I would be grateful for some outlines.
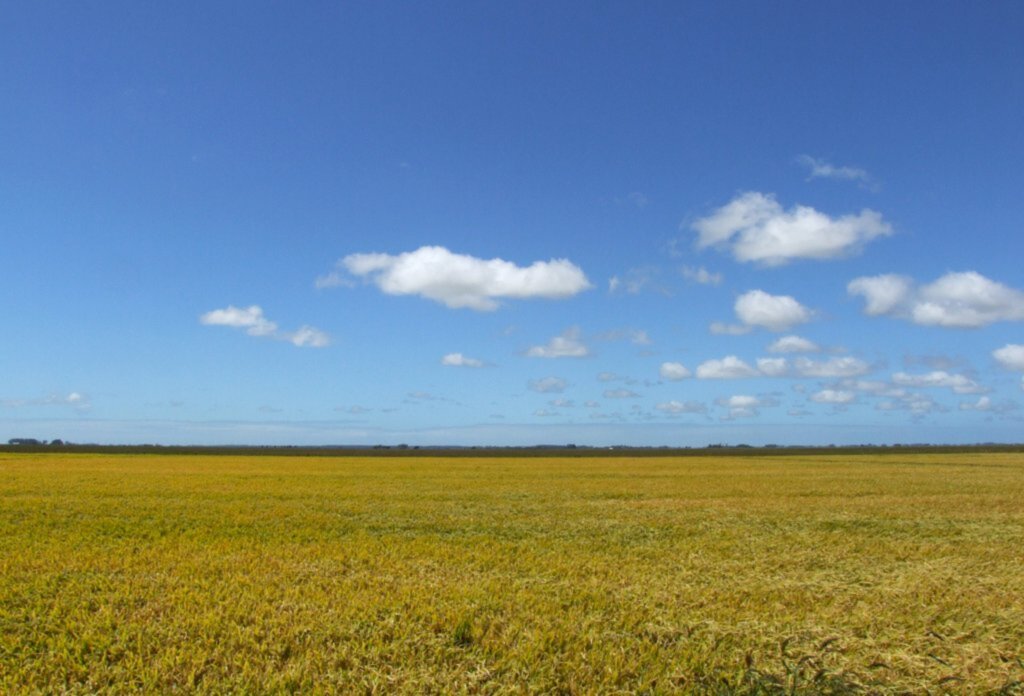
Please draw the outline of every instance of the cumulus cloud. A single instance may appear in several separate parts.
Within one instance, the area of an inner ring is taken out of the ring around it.
[[[444,355],[441,360],[441,364],[445,366],[477,368],[484,367],[484,362],[478,359],[468,357],[458,352]]]
[[[658,403],[655,407],[656,410],[669,415],[674,415],[698,413],[705,413],[707,408],[703,403],[694,401],[681,402],[676,400],[671,400],[666,402]]]
[[[769,353],[812,353],[820,351],[820,347],[810,340],[794,335],[788,335],[780,338],[767,347]]]
[[[740,324],[712,323],[709,328],[712,334],[743,335],[757,328],[762,328],[775,332],[785,331],[797,325],[810,321],[814,315],[813,311],[804,306],[792,297],[787,295],[773,295],[758,289],[744,293],[737,298],[733,307]]]
[[[528,382],[528,388],[533,391],[540,393],[561,393],[567,388],[568,384],[564,379],[554,376],[550,376],[540,379],[532,380]]]
[[[773,196],[757,192],[748,192],[740,195],[707,217],[698,220],[690,226],[698,233],[697,247],[701,249],[712,246],[730,249],[735,259],[742,262],[754,262],[769,266],[778,266],[795,259],[833,259],[848,256],[872,239],[893,233],[891,227],[878,212],[866,209],[857,214],[833,218],[810,207],[797,205],[786,212]]]
[[[716,400],[716,404],[728,408],[728,418],[733,419],[738,418],[753,417],[759,414],[759,408],[776,404],[772,399],[766,399],[748,395],[735,395],[727,398],[720,398]]]
[[[900,386],[920,388],[948,388],[958,394],[969,394],[984,393],[988,390],[962,374],[953,374],[939,370],[923,374],[911,374],[903,372],[899,372],[892,375],[893,383]]]
[[[535,262],[526,268],[498,258],[487,260],[452,252],[441,246],[425,246],[413,251],[395,255],[380,253],[359,253],[346,256],[337,264],[348,273],[374,283],[382,292],[392,295],[418,295],[441,303],[451,308],[469,308],[480,311],[490,311],[499,308],[501,299],[530,299],[535,298],[560,299],[573,296],[592,287],[582,270],[566,259]],[[336,273],[317,280],[320,286],[336,284],[332,279]]]
[[[526,352],[526,357],[553,358],[560,358],[569,357],[576,358],[585,357],[590,354],[587,346],[580,340],[580,331],[578,327],[571,327],[559,336],[553,337],[547,344],[543,345],[530,347]]]
[[[855,278],[847,285],[848,294],[863,296],[866,302],[864,313],[874,316],[885,315],[908,320],[921,325],[957,328],[977,328],[1001,321],[1024,321],[1024,292],[1006,286],[973,271],[948,273],[929,284],[918,286],[908,277],[891,274]]]
[[[855,393],[851,391],[828,389],[823,389],[811,395],[810,399],[816,403],[840,406],[849,404],[855,401],[856,397]]]
[[[788,377],[824,379],[829,378],[851,378],[869,373],[872,369],[868,363],[857,358],[847,356],[835,357],[824,360],[814,360],[802,356],[792,360],[782,357],[758,358],[754,367],[734,356],[728,356],[720,360],[709,360],[697,367],[697,378],[713,379],[763,377]]]
[[[814,378],[848,378],[868,374],[871,370],[870,365],[864,361],[853,357],[844,356],[831,358],[823,361],[817,361],[802,357],[793,360],[793,367],[796,374],[801,377]]]
[[[277,330],[277,324],[265,318],[262,308],[257,305],[241,308],[230,305],[226,308],[213,310],[200,316],[200,323],[207,325],[227,326],[233,328],[244,328],[249,335],[256,336],[272,336]]]
[[[691,372],[683,364],[676,362],[663,362],[660,367],[659,372],[660,377],[667,380],[674,381],[682,380],[691,376]]]
[[[811,320],[813,313],[790,296],[769,294],[761,290],[752,290],[740,296],[734,306],[737,317],[744,325],[764,328],[771,331],[784,331],[794,326]]]
[[[714,273],[710,272],[703,267],[696,267],[684,266],[679,270],[685,279],[699,284],[716,286],[721,284],[723,277],[721,273]]]
[[[201,315],[199,320],[202,325],[221,326],[245,330],[247,334],[252,336],[273,338],[289,342],[298,347],[322,348],[330,345],[331,341],[328,334],[312,326],[304,325],[295,331],[289,332],[279,331],[278,325],[264,316],[262,308],[257,305],[240,308],[230,305],[223,309],[216,309]]]
[[[790,367],[786,358],[759,358],[756,362],[758,371],[764,376],[773,377],[778,377],[786,375],[789,371]]]
[[[914,417],[920,417],[928,413],[941,412],[948,410],[929,396],[918,393],[907,393],[899,397],[885,400],[878,403],[875,408],[881,411],[909,411]]]
[[[758,371],[734,355],[730,355],[720,360],[707,360],[696,368],[696,376],[700,379],[732,379],[756,377],[761,376]]]
[[[961,402],[959,405],[959,410],[964,411],[975,411],[999,414],[1007,413],[1018,409],[1019,405],[1015,402],[1011,400],[1007,400],[999,402],[994,402],[989,396],[982,396],[975,402]]]
[[[1018,371],[1024,371],[1024,345],[1016,344],[1008,344],[1003,347],[994,351],[992,355],[1003,368]]]
[[[809,170],[808,180],[821,178],[839,180],[844,180],[856,182],[865,188],[875,189],[876,185],[866,170],[857,167],[833,165],[823,160],[804,154],[797,158],[798,162]]]

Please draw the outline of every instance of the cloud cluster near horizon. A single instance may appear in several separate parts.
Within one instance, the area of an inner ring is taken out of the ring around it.
[[[492,311],[498,308],[502,299],[564,299],[591,288],[591,284],[581,269],[566,259],[539,260],[525,268],[499,258],[487,260],[452,252],[441,246],[424,246],[413,251],[394,255],[383,253],[359,253],[346,256],[337,265],[351,276],[358,277],[374,284],[383,292],[390,295],[418,295],[453,308],[467,308],[479,311]],[[328,287],[351,283],[347,276],[336,271],[317,279],[317,287]]]

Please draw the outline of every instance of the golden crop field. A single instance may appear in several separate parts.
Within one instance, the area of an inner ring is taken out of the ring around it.
[[[0,453],[0,691],[4,693],[907,693],[1021,693],[1024,676],[1024,453],[892,453],[880,455],[505,458],[210,456]]]

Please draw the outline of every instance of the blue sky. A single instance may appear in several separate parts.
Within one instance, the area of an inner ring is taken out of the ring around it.
[[[553,443],[665,445],[1020,441],[1024,416],[1024,39],[1022,3],[237,3],[7,3],[0,11],[0,210],[3,340],[0,344],[0,436],[107,442],[298,444],[518,444]]]

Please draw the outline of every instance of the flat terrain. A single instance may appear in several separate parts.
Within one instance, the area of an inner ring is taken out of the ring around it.
[[[611,693],[1024,693],[1024,453],[900,453],[883,454],[683,457],[316,457],[28,453],[0,453],[0,693],[124,692]]]

